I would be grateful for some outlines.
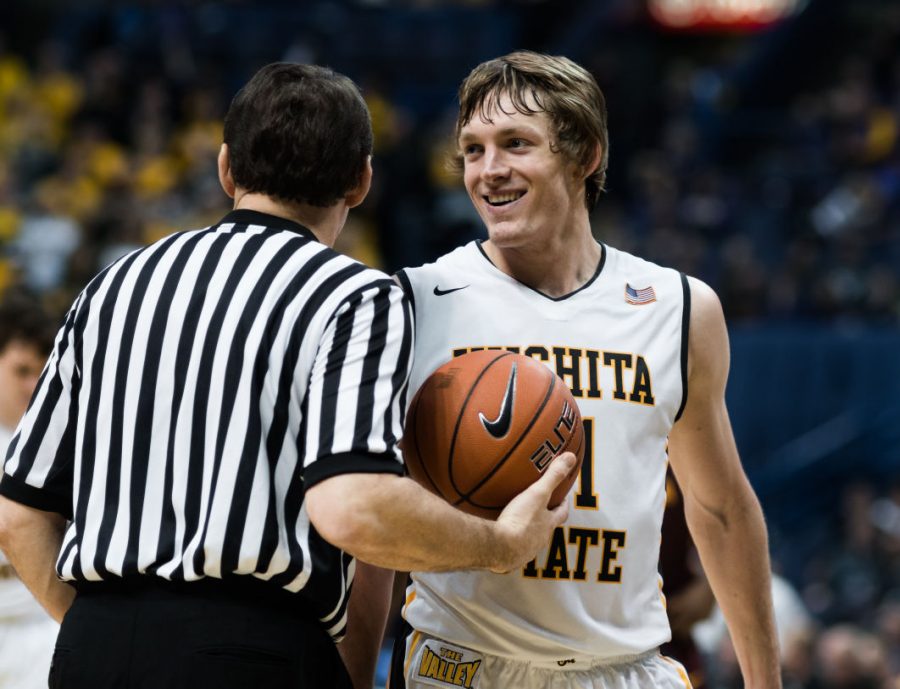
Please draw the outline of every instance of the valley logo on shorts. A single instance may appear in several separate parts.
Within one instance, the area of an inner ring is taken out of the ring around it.
[[[413,664],[413,678],[418,681],[440,687],[463,687],[467,689],[477,689],[480,669],[484,657],[468,649],[453,645],[437,639],[427,639],[423,643]]]

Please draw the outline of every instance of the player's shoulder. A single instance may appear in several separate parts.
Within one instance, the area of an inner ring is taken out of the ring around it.
[[[431,290],[435,285],[440,289],[451,289],[457,280],[477,269],[478,263],[483,260],[477,241],[472,241],[445,254],[433,261],[419,266],[405,268],[397,272],[396,277],[406,291],[414,294],[421,289]]]
[[[699,278],[684,273],[675,268],[663,265],[623,250],[604,244],[604,248],[607,253],[606,264],[611,272],[617,270],[625,273],[658,275],[681,281],[690,292],[692,299],[711,306],[719,303],[716,293],[709,285]]]
[[[605,263],[605,269],[611,272],[621,272],[626,274],[677,277],[682,274],[674,268],[662,265],[654,261],[629,252],[625,250],[616,248],[604,243],[604,250],[606,254]]]
[[[691,305],[691,327],[693,332],[706,332],[711,329],[724,327],[725,319],[721,302],[715,290],[703,281],[693,276],[686,276],[686,284],[689,290]]]

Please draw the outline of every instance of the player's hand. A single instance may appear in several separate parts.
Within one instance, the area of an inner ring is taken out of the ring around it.
[[[552,510],[548,507],[553,491],[573,469],[577,460],[573,453],[566,451],[551,462],[542,476],[534,483],[508,503],[496,520],[496,528],[502,543],[507,546],[502,552],[498,552],[498,561],[491,570],[498,573],[504,573],[521,567],[534,558],[539,549],[549,543],[554,529],[565,521],[568,515],[568,500],[564,500]]]

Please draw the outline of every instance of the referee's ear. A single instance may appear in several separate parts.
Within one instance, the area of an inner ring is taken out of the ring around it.
[[[227,144],[223,143],[220,148],[217,161],[218,167],[218,175],[221,186],[229,198],[234,198],[236,187],[231,173],[230,164],[230,159]]]
[[[345,199],[349,209],[360,205],[366,197],[371,187],[373,172],[371,161],[371,154],[366,158],[366,163],[358,184],[345,195]]]

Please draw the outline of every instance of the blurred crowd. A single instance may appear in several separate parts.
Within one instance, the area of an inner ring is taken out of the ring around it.
[[[776,572],[773,582],[773,595],[786,689],[897,689],[900,685],[900,483],[881,490],[869,482],[857,482],[844,487],[842,504],[831,515],[823,515],[817,528],[806,532],[803,537],[814,542],[802,545],[814,555],[792,568],[791,576]],[[718,609],[709,620],[694,627],[694,635],[707,660],[707,689],[738,689],[742,686],[736,658]],[[788,560],[790,545],[783,544],[781,555]],[[774,554],[776,570],[780,569],[778,546]]]
[[[591,217],[598,239],[702,278],[717,289],[730,322],[861,322],[895,326],[900,320],[900,56],[900,6],[887,9],[850,50],[823,60],[828,66],[779,98],[764,98],[768,75],[754,80],[693,53],[672,54],[644,69],[614,42],[570,55],[593,70],[609,100],[611,151],[609,186]],[[218,185],[215,162],[222,135],[221,117],[237,83],[261,63],[281,59],[329,61],[327,45],[299,42],[277,47],[239,74],[222,69],[215,59],[191,51],[189,39],[161,41],[157,60],[140,57],[114,32],[77,45],[55,37],[15,50],[0,35],[0,293],[21,286],[40,296],[51,313],[60,314],[96,271],[130,250],[175,230],[201,227],[216,221],[229,207]],[[863,483],[846,488],[843,508],[823,518],[816,553],[804,568],[779,577],[785,620],[786,686],[795,689],[900,688],[900,487],[883,492]],[[396,78],[385,80],[361,65],[356,74],[371,109],[376,134],[375,187],[365,205],[352,215],[338,248],[388,270],[426,261],[484,232],[458,181],[445,167],[455,112],[452,85],[464,76],[464,68],[446,76],[450,89],[439,107],[417,108]],[[733,654],[714,627],[708,627],[704,647],[710,658],[709,687],[737,687]],[[625,28],[634,32],[634,19],[623,18]]]
[[[884,7],[866,36],[823,65],[828,74],[812,74],[779,99],[767,101],[753,92],[775,87],[775,74],[743,82],[737,59],[715,61],[674,48],[643,67],[614,40],[573,56],[592,68],[609,100],[611,137],[609,188],[592,216],[598,238],[705,279],[719,291],[729,320],[857,320],[895,324],[900,316],[900,58],[900,8]],[[132,247],[153,240],[174,229],[201,226],[216,219],[227,203],[216,182],[214,161],[221,135],[221,116],[239,78],[189,46],[190,35],[179,35],[148,52],[128,47],[121,28],[79,43],[47,38],[27,51],[12,52],[0,37],[0,287],[20,280],[59,307],[97,270]],[[388,270],[424,261],[483,232],[458,183],[444,168],[453,116],[453,86],[464,73],[446,74],[444,108],[418,108],[394,70],[388,82],[360,64],[356,75],[371,106],[376,130],[376,190],[364,208],[352,219],[341,248]],[[305,59],[329,63],[328,47],[301,38],[258,61]],[[619,18],[633,34],[640,18]],[[752,56],[751,40],[735,52]],[[649,29],[632,44],[645,46]]]
[[[136,79],[132,68],[114,47],[100,48],[85,57],[78,71],[65,64],[63,46],[49,41],[39,46],[31,57],[0,50],[0,289],[18,282],[45,298],[50,308],[58,312],[69,304],[74,296],[98,270],[133,248],[153,241],[179,227],[201,227],[216,219],[227,206],[217,182],[215,160],[221,140],[221,97],[196,87],[184,93],[162,78]]]
[[[598,233],[618,245],[703,278],[717,289],[730,321],[847,320],[896,324],[900,315],[900,163],[900,50],[900,7],[861,5],[874,12],[856,26],[836,9],[828,20],[846,26],[819,36],[798,17],[798,27],[785,27],[732,59],[730,67],[678,55],[663,62],[660,73],[656,126],[647,133],[648,144],[636,143],[629,154],[610,203],[601,200],[595,217]],[[610,82],[608,96],[614,100],[630,66],[601,51],[594,62],[599,79]],[[821,14],[842,4],[812,3],[807,12]],[[611,155],[616,157],[615,121],[611,123]],[[806,54],[814,54],[819,64],[803,62]]]

